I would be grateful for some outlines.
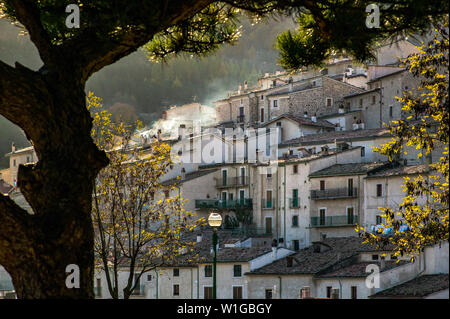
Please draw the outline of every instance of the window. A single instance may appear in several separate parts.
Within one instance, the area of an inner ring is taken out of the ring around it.
[[[276,126],[279,127],[283,126],[282,125],[282,123],[280,122],[276,122]]]
[[[204,299],[212,299],[213,297],[213,287],[208,287],[204,286]]]
[[[169,198],[169,191],[167,190],[164,191],[165,198]]]
[[[273,107],[276,108],[278,107],[278,100],[273,100]]]
[[[140,278],[138,273],[135,273],[134,276],[134,283],[136,283],[135,285],[135,289],[134,289],[132,294],[135,295],[141,295],[141,289]]]
[[[204,268],[204,277],[212,277],[212,265],[206,265]]]
[[[353,179],[348,179],[348,183],[347,183],[348,185],[347,186],[348,196],[351,197],[355,194],[352,193],[354,192],[353,185]]]
[[[393,108],[391,105],[389,108],[389,115],[392,119],[393,115]]]
[[[267,190],[266,193],[266,208],[272,208],[272,190]]]
[[[173,296],[179,296],[179,284],[174,284],[173,287]]]
[[[102,290],[101,283],[101,278],[96,278],[96,286],[94,288],[94,293],[96,297],[101,297],[102,293],[101,294]]]
[[[332,102],[333,102],[332,98],[326,98],[326,105],[327,107],[331,107],[332,106]]]
[[[265,299],[273,299],[273,293],[272,289],[265,289]]]
[[[29,163],[30,161],[29,156],[26,157],[26,162]]]
[[[352,286],[351,289],[351,299],[357,299],[357,288],[356,286]]]
[[[261,108],[260,111],[260,121],[263,122],[264,122],[264,108]]]
[[[242,277],[242,266],[240,265],[234,265],[233,268],[233,277]]]
[[[233,299],[242,299],[242,286],[234,286],[233,289]]]
[[[376,96],[374,95],[372,95],[372,104],[375,104],[376,100]]]
[[[363,105],[363,99],[360,99],[359,102],[359,106],[362,107]]]
[[[354,213],[354,208],[352,207],[347,207],[347,223],[350,225],[354,223],[355,222]]]
[[[365,157],[365,147],[361,147],[361,157]]]
[[[325,208],[321,208],[319,211],[319,221],[320,225],[325,225],[326,217],[326,210]]]
[[[373,254],[372,256],[372,260],[378,260],[379,258],[379,256],[377,254]]]
[[[320,183],[320,190],[325,190],[325,180],[321,180]]]
[[[379,215],[377,215],[376,218],[376,224],[378,225],[382,224],[382,217]]]
[[[382,184],[377,184],[376,187],[376,195],[377,197],[381,197],[383,195],[382,188]]]
[[[331,298],[332,287],[331,286],[327,286],[326,289],[326,296],[327,298]]]
[[[267,169],[267,178],[272,178],[272,174],[271,169],[269,166]]]
[[[264,95],[261,95],[261,100],[264,100]]]
[[[179,277],[179,268],[174,268],[173,271],[173,276],[175,277]]]
[[[293,173],[296,174],[298,173],[298,165],[293,165]]]
[[[299,216],[296,215],[292,216],[292,227],[298,227],[298,217]]]
[[[293,247],[294,251],[298,251],[299,249],[299,240],[293,240],[292,243],[293,243]]]
[[[13,163],[14,168],[16,165],[16,160],[14,158]]]
[[[147,276],[147,281],[151,281],[152,280],[152,276],[153,275],[149,274]]]

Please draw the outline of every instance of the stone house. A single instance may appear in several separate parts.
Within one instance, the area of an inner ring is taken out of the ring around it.
[[[373,152],[372,147],[387,143],[392,138],[388,129],[382,128],[384,129],[362,129],[347,131],[341,131],[327,132],[318,134],[308,135],[284,141],[278,145],[278,151],[280,158],[284,154],[291,156],[297,156],[307,152],[311,154],[318,154],[323,148],[332,149],[344,149],[350,147],[360,147],[361,155],[357,157],[360,162],[372,162],[387,161],[386,157],[377,153]]]
[[[358,236],[354,229],[357,224],[364,224],[364,200],[365,196],[364,179],[370,172],[379,170],[388,165],[382,162],[362,163],[356,162],[345,164],[336,164],[315,172],[309,174],[310,192],[310,213],[311,241],[315,241],[320,239],[322,234],[326,234],[327,237],[339,237]]]
[[[362,91],[362,89],[352,85],[335,80],[327,76],[320,76],[296,81],[289,79],[286,83],[273,80],[273,85],[268,88],[256,88],[247,92],[238,91],[238,95],[233,95],[225,99],[214,102],[216,109],[216,119],[218,124],[225,122],[233,122],[237,125],[255,125],[267,122],[276,117],[286,113],[290,113],[299,116],[303,116],[306,112],[312,117],[315,113],[317,116],[339,111],[338,107],[343,101],[343,96],[353,93]]]
[[[262,126],[268,128],[278,129],[278,139],[280,143],[283,141],[298,137],[307,135],[320,133],[324,132],[335,131],[335,126],[331,123],[323,119],[296,116],[289,113],[285,113],[263,124]]]
[[[382,223],[383,219],[380,215],[384,214],[380,211],[379,207],[388,207],[394,209],[398,207],[401,203],[404,196],[406,195],[403,190],[403,186],[405,182],[404,177],[408,177],[413,179],[419,175],[426,176],[427,172],[429,168],[424,164],[404,166],[406,165],[387,166],[381,169],[370,172],[364,178],[364,187],[365,191],[364,196],[364,226],[369,229]],[[418,197],[418,202],[419,204],[423,203],[426,199]]]
[[[18,169],[20,164],[36,163],[38,160],[36,153],[33,146],[28,147],[20,149],[16,149],[16,146],[12,142],[11,152],[4,156],[9,157],[10,163],[9,170],[9,174],[4,176],[3,178],[9,185],[17,186],[17,179]]]

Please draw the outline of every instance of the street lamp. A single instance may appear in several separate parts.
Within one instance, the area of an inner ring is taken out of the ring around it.
[[[213,229],[213,236],[212,240],[214,256],[213,259],[213,299],[217,299],[216,274],[216,265],[217,261],[216,259],[217,249],[218,237],[217,232],[217,228],[221,226],[222,222],[222,218],[220,214],[212,212],[211,212],[208,218],[208,223]]]

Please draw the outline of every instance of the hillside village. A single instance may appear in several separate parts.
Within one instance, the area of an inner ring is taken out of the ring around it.
[[[295,74],[280,72],[262,75],[256,86],[251,87],[245,82],[237,85],[237,89],[210,107],[196,103],[168,108],[153,127],[139,133],[134,139],[136,144],[143,147],[158,139],[169,144],[179,161],[160,181],[165,185],[176,185],[170,192],[179,194],[187,200],[186,209],[206,218],[212,210],[221,212],[223,223],[219,232],[217,276],[218,298],[257,299],[335,298],[344,299],[391,298],[449,298],[448,262],[449,248],[448,243],[426,249],[413,264],[407,257],[394,256],[392,246],[380,249],[364,244],[355,229],[358,224],[374,232],[383,221],[379,207],[396,207],[402,200],[404,178],[427,174],[430,169],[428,165],[437,161],[441,155],[438,149],[426,157],[417,159],[417,150],[412,148],[393,162],[371,149],[391,140],[390,131],[382,124],[408,117],[395,97],[418,85],[418,80],[400,66],[399,60],[416,51],[416,43],[411,39],[402,39],[394,43],[378,47],[376,63],[364,65],[342,56],[330,59],[322,70],[307,68]],[[194,253],[204,258],[200,261],[193,261],[183,254],[171,264],[153,270],[141,278],[132,298],[208,299],[212,297],[212,232],[209,226],[185,235],[196,243]],[[33,148],[17,149],[12,144],[11,153],[5,154],[10,160],[10,168],[0,171],[0,193],[11,197],[24,208],[32,212],[17,186],[17,172],[20,164],[32,163],[38,160]],[[110,298],[104,274],[96,272],[95,285],[96,298]],[[0,298],[11,295],[14,289],[7,273],[0,266]],[[235,210],[247,210],[251,216],[252,224],[244,225],[235,219]],[[379,268],[379,285],[371,286],[366,283],[372,266]],[[123,269],[123,281],[127,277]]]

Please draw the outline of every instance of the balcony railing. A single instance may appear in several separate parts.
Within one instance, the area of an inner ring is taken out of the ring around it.
[[[238,115],[237,118],[237,123],[243,123],[244,121],[245,116],[243,115]]]
[[[248,176],[236,176],[238,177],[221,178],[217,179],[216,186],[217,188],[234,187],[244,186],[249,184],[249,180]]]
[[[262,199],[262,208],[269,209],[275,208],[274,207],[274,203],[273,199]]]
[[[230,209],[243,208],[247,208],[251,209],[253,207],[252,200],[253,199],[249,199],[227,200],[219,200],[215,199],[213,200],[208,199],[204,200],[195,200],[195,208],[200,209]]]
[[[335,216],[315,217],[311,217],[311,227],[327,227],[348,226],[355,225],[358,221],[358,216],[356,215],[341,215],[339,216]]]
[[[289,208],[299,208],[300,206],[300,199],[298,198],[289,198]]]
[[[335,189],[315,190],[311,190],[311,199],[315,200],[322,199],[326,199],[347,198],[353,198],[358,196],[357,193],[357,188],[333,188]]]

